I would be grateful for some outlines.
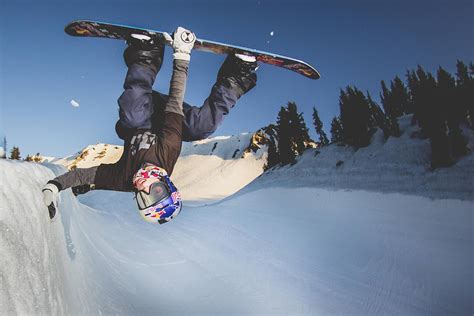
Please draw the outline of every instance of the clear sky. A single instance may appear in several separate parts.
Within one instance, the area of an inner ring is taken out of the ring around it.
[[[254,0],[250,1],[120,1],[42,1],[0,0],[0,106],[0,136],[6,135],[9,149],[14,145],[19,146],[23,157],[37,152],[51,156],[63,156],[72,154],[88,145],[100,142],[122,144],[113,129],[118,116],[116,100],[121,93],[126,69],[121,58],[125,43],[115,40],[68,37],[63,30],[66,24],[79,18],[132,25],[171,32],[178,26],[184,26],[194,31],[198,37],[278,53],[307,61],[320,71],[322,79],[314,81],[286,70],[266,65],[260,67],[257,87],[241,99],[215,135],[228,135],[255,130],[276,120],[278,109],[289,101],[295,101],[314,137],[314,129],[311,122],[312,107],[316,105],[327,131],[332,117],[338,113],[339,90],[348,85],[355,85],[362,90],[367,90],[378,100],[381,79],[390,80],[396,75],[404,77],[406,70],[420,64],[434,73],[440,64],[454,74],[457,58],[468,62],[473,60],[473,46],[474,13],[472,0],[441,0],[283,1]],[[199,106],[207,97],[224,56],[201,52],[193,52],[186,95],[186,102]],[[171,71],[171,54],[168,48],[162,70],[155,84],[155,89],[167,93]],[[71,100],[77,101],[81,106],[72,107]]]

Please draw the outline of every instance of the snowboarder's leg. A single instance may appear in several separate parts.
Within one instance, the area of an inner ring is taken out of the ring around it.
[[[119,108],[119,120],[116,125],[116,130],[120,138],[124,138],[127,130],[141,128],[151,128],[151,117],[153,113],[152,91],[152,87],[159,69],[160,70],[163,58],[164,46],[157,46],[154,44],[146,41],[133,39],[128,42],[128,46],[124,53],[124,59],[128,69],[124,84],[124,91],[118,100]]]
[[[183,140],[186,141],[200,140],[208,137],[216,130],[230,110],[241,96],[250,90],[256,85],[257,77],[255,71],[258,66],[255,60],[245,61],[234,55],[229,55],[224,62],[220,69],[217,77],[217,81],[214,85],[209,96],[201,107],[191,106],[185,103],[183,109],[185,116],[183,126]]]

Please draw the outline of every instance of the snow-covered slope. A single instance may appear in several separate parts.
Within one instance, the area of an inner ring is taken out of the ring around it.
[[[317,187],[329,189],[362,190],[420,195],[431,198],[450,198],[474,200],[474,153],[461,158],[453,167],[430,170],[430,144],[428,139],[419,139],[413,136],[419,128],[410,124],[411,116],[404,116],[399,122],[402,135],[398,138],[390,137],[386,142],[381,131],[377,131],[373,137],[371,145],[355,151],[350,147],[333,145],[316,149],[309,149],[298,159],[296,164],[270,170],[245,189],[250,191],[269,186],[288,187]],[[474,150],[474,131],[466,129],[464,133],[469,138],[470,148]]]
[[[201,204],[209,200],[218,200],[235,193],[263,173],[263,165],[265,164],[267,152],[265,146],[253,152],[245,153],[251,141],[252,134],[248,133],[235,136],[227,137],[217,137],[190,143],[184,143],[181,155],[176,165],[172,178],[175,183],[182,193],[183,198],[194,204],[198,203]]]
[[[172,315],[195,314],[266,314],[349,314],[353,315],[474,314],[473,221],[474,198],[472,190],[473,155],[465,156],[454,167],[428,172],[428,141],[409,138],[413,131],[406,120],[401,124],[404,134],[399,139],[391,138],[385,143],[377,133],[372,146],[356,151],[334,145],[306,152],[295,165],[274,169],[258,178],[267,153],[264,147],[245,153],[252,135],[220,137],[185,145],[173,177],[185,197],[183,213],[169,224],[157,226],[146,223],[137,214],[135,202],[131,193],[94,191],[75,199],[70,190],[62,191],[58,219],[51,224],[41,200],[41,187],[49,179],[66,170],[63,166],[0,160],[0,308],[0,314],[155,314]],[[79,167],[106,159],[108,154],[98,159],[106,145],[89,150],[97,153],[69,159]]]
[[[69,190],[62,192],[58,220],[49,224],[46,208],[41,205],[41,186],[59,167],[23,162],[0,161],[1,190],[0,233],[0,279],[0,314],[177,314],[258,314],[340,314],[369,315],[392,314],[460,314],[469,315],[473,313],[472,265],[473,201],[443,200],[397,194],[300,188],[293,177],[285,180],[295,188],[275,186],[276,180],[257,190],[249,190],[218,203],[199,207],[186,205],[181,215],[169,224],[157,226],[143,222],[136,212],[132,195],[127,193],[94,191],[81,197],[79,203]]]
[[[102,163],[113,163],[119,160],[121,155],[124,147],[120,146],[100,143],[95,145],[90,145],[85,148],[81,151],[73,155],[66,157],[67,158],[53,159],[54,160],[49,159],[45,162],[49,162],[57,164],[62,165],[69,169],[80,168],[86,168],[96,166]]]

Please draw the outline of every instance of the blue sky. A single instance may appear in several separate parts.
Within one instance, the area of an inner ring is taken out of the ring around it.
[[[198,37],[272,52],[304,60],[316,67],[323,77],[315,82],[286,70],[265,65],[260,67],[257,87],[242,98],[215,135],[228,135],[255,130],[276,120],[278,109],[289,101],[296,102],[314,136],[311,120],[312,107],[316,105],[327,131],[332,117],[338,113],[339,90],[348,85],[355,85],[362,90],[367,90],[378,100],[381,80],[390,80],[419,64],[434,72],[440,64],[454,74],[457,58],[468,62],[473,60],[473,0],[429,1],[425,0],[355,1],[134,1],[26,1],[0,0],[0,62],[0,136],[6,135],[9,149],[14,145],[19,146],[23,157],[38,152],[45,155],[62,156],[71,154],[90,144],[100,142],[121,144],[113,129],[118,116],[116,100],[121,93],[126,68],[122,60],[123,42],[113,40],[69,37],[63,31],[65,24],[77,19],[87,19],[132,25],[160,30],[171,31],[181,25],[194,31]],[[224,56],[201,52],[193,52],[186,96],[187,103],[200,105],[208,95]],[[163,67],[153,88],[167,93],[171,69],[171,51],[167,50]],[[81,105],[75,108],[69,103],[73,98]]]

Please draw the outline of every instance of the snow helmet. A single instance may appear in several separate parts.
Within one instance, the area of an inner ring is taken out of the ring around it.
[[[135,195],[140,214],[145,221],[152,223],[157,223],[162,224],[168,222],[180,213],[182,206],[182,201],[179,192],[172,182],[164,169],[151,164],[146,164],[136,172],[133,178],[133,185],[135,189]]]

